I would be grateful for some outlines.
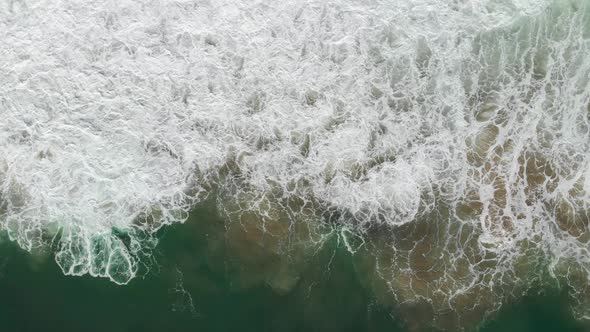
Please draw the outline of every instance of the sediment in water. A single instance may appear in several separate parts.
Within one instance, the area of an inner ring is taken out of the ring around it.
[[[424,0],[415,3],[360,3],[344,0],[333,3],[239,3],[226,0],[224,6],[156,3],[147,5],[121,3],[115,9],[96,3],[61,8],[61,3],[38,3],[9,17],[0,14],[0,36],[6,41],[5,60],[19,70],[0,68],[3,120],[0,124],[0,226],[25,250],[51,246],[64,274],[102,276],[122,285],[132,281],[156,245],[156,234],[171,224],[186,221],[190,209],[210,198],[223,221],[207,227],[207,248],[226,257],[221,263],[210,259],[211,269],[229,277],[237,290],[267,285],[278,294],[287,294],[306,283],[305,271],[315,271],[314,255],[335,238],[352,254],[359,280],[384,305],[391,306],[413,326],[470,327],[538,281],[539,269],[572,290],[572,297],[579,302],[578,317],[586,316],[586,285],[589,279],[588,243],[590,90],[588,86],[589,6],[578,0],[450,2]]]

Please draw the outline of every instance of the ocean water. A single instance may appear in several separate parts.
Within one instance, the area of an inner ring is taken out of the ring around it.
[[[241,289],[232,284],[234,280],[218,270],[217,262],[227,260],[223,250],[208,248],[204,227],[196,219],[214,223],[222,222],[211,209],[199,208],[185,225],[172,226],[163,236],[158,254],[158,271],[152,271],[122,287],[103,279],[65,276],[47,255],[32,256],[13,244],[4,243],[0,248],[3,257],[0,272],[0,319],[3,331],[163,331],[417,331],[435,331],[431,329],[408,324],[392,314],[391,309],[380,305],[360,283],[353,269],[352,258],[346,249],[331,242],[316,259],[318,267],[329,263],[330,270],[312,269],[306,272],[300,284],[290,294],[278,294],[265,284]],[[588,331],[588,326],[574,319],[567,307],[567,299],[554,289],[546,289],[541,293],[533,292],[526,297],[508,305],[488,321],[479,325],[480,331],[536,331]],[[414,313],[418,319],[422,314],[419,310]]]
[[[318,267],[330,262],[330,269],[326,272],[313,269],[307,272],[299,286],[289,294],[276,294],[266,284],[244,289],[235,287],[225,273],[218,270],[215,264],[228,258],[219,250],[208,249],[205,227],[197,221],[222,222],[211,209],[200,208],[186,224],[174,226],[162,236],[158,258],[158,271],[152,271],[122,287],[103,279],[65,276],[47,255],[32,256],[13,244],[5,243],[0,246],[2,257],[0,273],[0,319],[3,331],[163,331],[389,331],[432,331],[402,322],[388,307],[380,306],[360,283],[353,270],[351,257],[345,249],[335,243],[330,244],[317,258]],[[533,292],[523,299],[508,305],[486,322],[479,325],[481,331],[532,331],[588,331],[588,326],[574,319],[567,307],[567,299],[554,289],[546,289],[541,293]],[[419,311],[414,313],[418,318],[423,314]]]
[[[590,317],[590,5],[586,0],[423,0],[253,1],[223,0],[86,1],[0,0],[0,244],[2,320],[10,331],[68,328],[132,331],[176,328],[180,330],[409,330],[584,330]]]

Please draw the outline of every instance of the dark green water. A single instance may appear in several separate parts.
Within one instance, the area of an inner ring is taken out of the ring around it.
[[[409,331],[388,309],[376,305],[355,276],[350,255],[334,241],[325,246],[317,255],[296,288],[287,294],[279,295],[266,286],[238,287],[226,263],[227,258],[223,247],[212,248],[208,239],[214,233],[211,229],[220,223],[213,210],[199,209],[186,224],[169,228],[161,234],[161,240],[149,272],[125,286],[118,286],[106,280],[87,277],[68,277],[63,275],[52,259],[35,259],[12,244],[4,243],[0,246],[0,332],[41,331],[251,331]],[[582,324],[572,319],[565,298],[553,293],[528,297],[516,304],[505,306],[495,319],[482,326],[481,331],[589,331]]]

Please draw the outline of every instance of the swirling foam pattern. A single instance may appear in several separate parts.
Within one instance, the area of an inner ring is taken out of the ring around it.
[[[450,318],[448,312],[467,312],[479,317],[493,311],[506,297],[519,294],[540,278],[539,268],[574,289],[578,316],[586,315],[590,290],[590,210],[590,5],[583,0],[438,0],[238,1],[234,0],[86,1],[2,0],[0,6],[0,226],[27,251],[53,242],[57,262],[66,274],[102,276],[124,285],[136,275],[142,254],[154,247],[153,233],[167,223],[183,222],[192,206],[213,195],[230,222],[244,222],[243,215],[254,211],[263,224],[278,214],[289,223],[315,223],[336,226],[359,261],[358,271],[379,299],[395,298],[397,304],[427,302],[433,309],[433,324],[441,327],[469,321],[469,314]],[[364,239],[356,247],[351,237]]]

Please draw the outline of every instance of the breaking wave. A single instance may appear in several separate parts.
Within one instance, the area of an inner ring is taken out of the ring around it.
[[[209,198],[226,219],[228,241],[264,243],[264,250],[291,258],[277,266],[279,278],[266,280],[279,292],[287,292],[297,280],[298,265],[331,234],[337,234],[353,255],[358,276],[380,302],[404,310],[404,305],[425,304],[432,313],[431,324],[438,327],[467,326],[495,311],[503,302],[548,279],[570,287],[575,311],[580,318],[590,314],[590,57],[590,5],[581,0],[550,0],[274,1],[66,1],[18,0],[0,2],[0,138],[0,227],[25,250],[52,246],[57,263],[66,274],[106,277],[119,284],[129,283],[157,242],[156,231],[166,225],[185,222],[191,209]]]

